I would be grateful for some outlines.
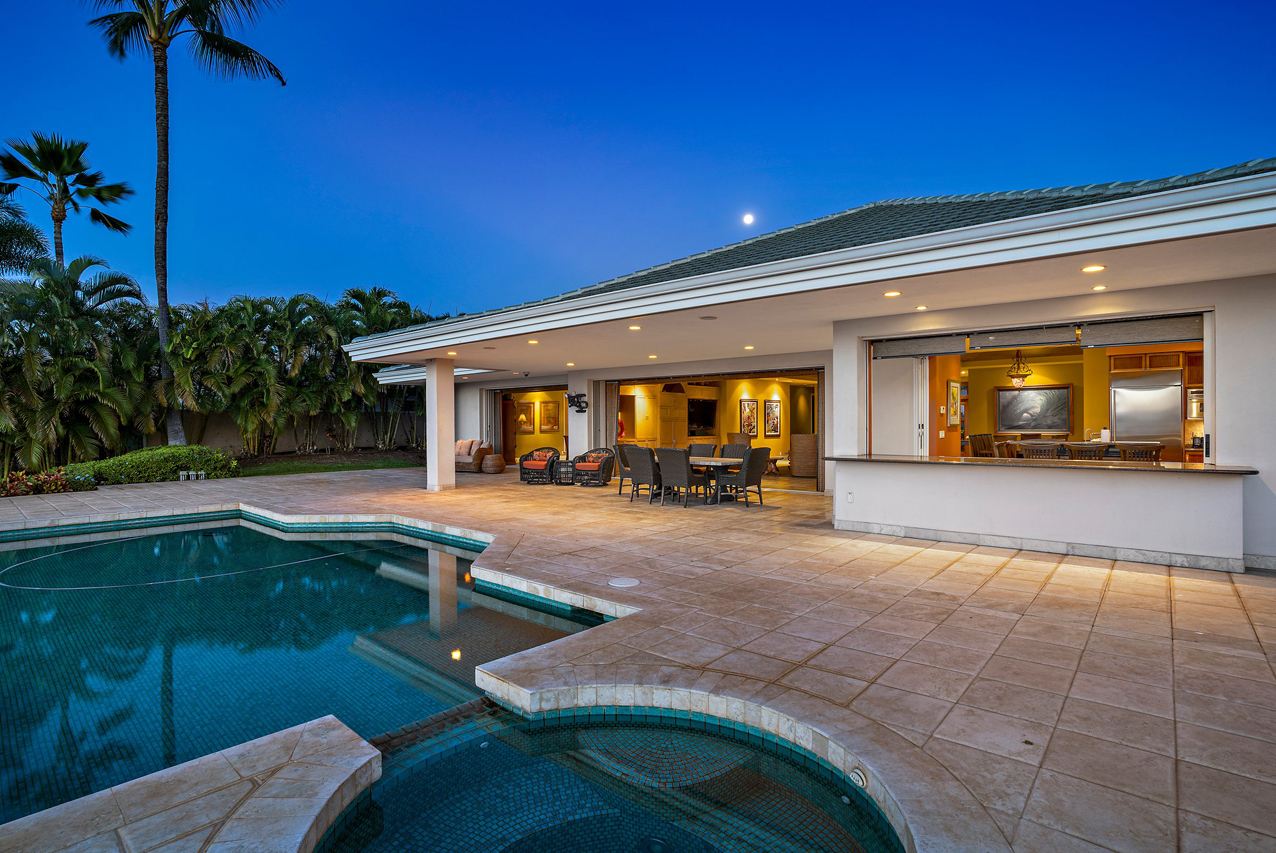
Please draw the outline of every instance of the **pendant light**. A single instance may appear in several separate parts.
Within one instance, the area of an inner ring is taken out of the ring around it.
[[[1020,351],[1016,350],[1014,361],[1007,373],[1014,387],[1019,388],[1024,387],[1026,380],[1033,372],[1023,360]]]

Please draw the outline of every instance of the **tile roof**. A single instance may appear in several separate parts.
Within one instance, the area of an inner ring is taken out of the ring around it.
[[[435,326],[536,305],[544,305],[706,274],[739,269],[794,258],[1062,210],[1276,171],[1276,158],[1267,158],[1191,174],[1160,179],[977,194],[906,198],[878,201],[598,283],[551,297],[498,309],[437,320],[425,326]]]

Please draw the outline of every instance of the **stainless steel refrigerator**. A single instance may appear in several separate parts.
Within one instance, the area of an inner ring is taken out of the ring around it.
[[[1110,383],[1111,391],[1111,427],[1114,441],[1156,441],[1166,445],[1161,459],[1169,461],[1182,461],[1183,397],[1181,371],[1148,371],[1133,373],[1112,375]]]

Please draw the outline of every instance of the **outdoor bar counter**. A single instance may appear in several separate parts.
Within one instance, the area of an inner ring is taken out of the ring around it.
[[[835,464],[834,526],[843,530],[1215,570],[1244,571],[1242,478],[1259,473],[1252,467],[1169,462],[1155,463],[1074,460],[857,455],[825,457]]]

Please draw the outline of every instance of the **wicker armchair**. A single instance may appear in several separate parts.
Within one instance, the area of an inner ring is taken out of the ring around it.
[[[574,464],[574,477],[573,481],[575,485],[604,486],[610,482],[615,461],[613,452],[607,448],[595,448],[576,457],[572,460]]]
[[[1067,457],[1072,460],[1081,460],[1098,461],[1103,459],[1107,450],[1106,443],[1082,442],[1068,442],[1063,444]]]
[[[531,484],[548,484],[552,482],[554,468],[559,458],[559,453],[556,449],[548,447],[542,447],[529,452],[519,458],[520,481]]]
[[[1164,445],[1131,445],[1118,443],[1116,446],[1122,461],[1160,463]]]
[[[748,449],[743,466],[736,472],[719,474],[718,487],[720,497],[724,492],[738,496],[742,494],[747,507],[749,504],[750,489],[756,489],[759,505],[763,504],[761,483],[768,465],[771,449],[765,445]]]
[[[618,444],[612,447],[614,457],[615,475],[618,480],[618,495],[623,494],[623,488],[626,480],[631,480],[631,472],[626,454],[628,449],[631,445]]]
[[[687,450],[671,448],[659,448],[655,451],[659,462],[662,486],[660,503],[663,507],[666,494],[673,491],[676,499],[681,496],[684,507],[688,506],[692,492],[697,493],[704,497],[707,481],[704,475],[693,471],[690,464],[690,456]]]
[[[736,458],[745,459],[752,445],[741,443],[729,443],[722,446],[719,454],[720,458]]]
[[[716,443],[695,443],[688,446],[687,451],[689,456],[694,457],[714,457],[717,446]]]
[[[650,448],[630,445],[625,450],[630,467],[631,489],[630,502],[644,488],[648,490],[649,503],[653,501],[657,493],[663,491],[663,486],[660,472],[657,467],[654,453]]]
[[[728,444],[742,444],[747,446],[751,446],[752,439],[750,435],[746,433],[728,433],[727,438]]]

